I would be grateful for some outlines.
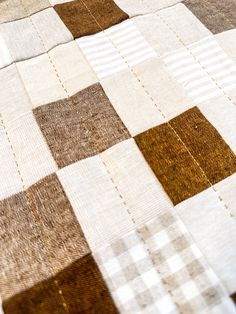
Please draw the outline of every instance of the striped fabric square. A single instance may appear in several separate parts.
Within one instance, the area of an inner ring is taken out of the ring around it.
[[[213,36],[202,40],[175,52],[165,57],[166,64],[169,70],[190,96],[194,100],[195,104],[198,104],[209,99],[222,95],[236,86],[236,64],[231,60],[217,43]]]
[[[182,313],[200,313],[206,311],[213,314],[215,309],[219,311],[226,311],[226,313],[232,313],[227,309],[235,310],[219,280],[211,268],[207,264],[198,248],[189,235],[188,231],[182,222],[176,217],[174,213],[167,212],[148,223],[142,228],[139,231],[144,240],[151,255],[155,263],[155,267],[160,274],[161,279],[166,285],[178,309]]]
[[[131,67],[149,58],[157,56],[155,52],[140,33],[131,20],[129,20],[117,25],[95,35],[78,39],[77,42],[100,79]]]
[[[173,313],[178,313],[176,308],[162,284],[142,241],[141,241],[136,232],[132,232],[124,237],[113,242],[107,247],[105,247],[94,254],[96,260],[121,314],[122,313],[130,313],[134,314],[139,313],[158,313],[162,314]]]

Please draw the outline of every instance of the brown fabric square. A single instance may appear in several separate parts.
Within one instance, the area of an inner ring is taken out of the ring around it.
[[[231,297],[233,301],[235,304],[236,306],[236,291],[235,293],[231,295]]]
[[[223,0],[225,1],[219,0],[184,0],[183,2],[204,25],[214,34],[216,34],[236,27],[236,4],[235,0]]]
[[[185,144],[192,155],[203,170],[210,182],[214,184],[222,180],[236,172],[236,156],[215,128],[207,120],[196,106],[180,115],[170,121],[170,123]]]
[[[56,175],[54,173],[31,187],[26,191],[8,198],[0,202],[0,236],[1,258],[0,270],[1,274],[0,287],[0,293],[3,299],[5,299],[16,293],[29,287],[40,281],[50,277],[74,261],[90,252],[82,231],[75,217],[70,204]]]
[[[78,38],[82,36],[94,34],[112,26],[128,18],[128,15],[117,6],[113,0],[75,0],[77,1],[68,2],[60,4],[55,5],[54,8],[74,37],[74,38]]]
[[[74,314],[95,314],[99,313],[114,314],[118,312],[115,306],[98,268],[92,256],[90,254],[73,263],[55,276],[50,278],[11,298],[3,303],[3,307],[6,314],[34,314],[38,313],[43,314],[63,314],[67,313]]]
[[[200,192],[214,184],[222,180],[236,172],[236,157],[217,131],[202,114],[198,108],[194,107],[173,119],[167,124],[161,125],[136,136],[135,139],[139,147],[150,166],[162,184],[165,190],[175,205],[184,200]]]
[[[94,84],[69,99],[60,101],[34,109],[34,114],[55,159],[59,167],[63,167],[70,164],[87,157],[92,156],[101,152],[115,144],[130,137],[128,130],[127,130],[108,99],[100,84]]]
[[[135,140],[140,149],[151,168],[161,183],[174,204],[176,204],[202,191],[210,186],[209,183],[199,168],[194,162],[188,151],[173,130],[167,124],[163,124],[147,131],[136,136]]]

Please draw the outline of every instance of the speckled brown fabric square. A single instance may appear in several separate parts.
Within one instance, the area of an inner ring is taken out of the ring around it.
[[[173,119],[168,123],[156,127],[136,136],[135,139],[145,158],[168,194],[174,204],[176,204],[196,194],[236,172],[236,156],[215,129],[202,114],[196,106]]]
[[[99,32],[128,18],[128,15],[117,6],[113,0],[75,0],[77,1],[68,2],[60,4],[55,5],[54,8],[65,24],[71,32],[74,38],[78,38],[82,36],[89,35]]]
[[[56,175],[54,174],[45,178],[25,191],[10,197],[0,202],[0,233],[1,251],[4,259],[1,259],[1,265],[2,276],[0,282],[0,293],[2,298],[5,299],[13,294],[25,289],[53,275],[74,261],[90,252],[82,231],[71,206]]]
[[[223,0],[225,1],[219,0],[184,0],[183,2],[193,13],[213,34],[216,34],[236,27],[236,2],[233,0]]]
[[[53,156],[60,168],[90,156],[96,155],[113,145],[130,137],[129,133],[108,99],[100,84],[94,84],[69,99],[60,101],[36,108],[33,112],[44,136],[51,150]]]
[[[3,306],[6,314],[24,314],[28,313],[53,314],[63,314],[67,313],[74,314],[95,314],[99,313],[110,314],[114,314],[118,313],[106,285],[96,264],[90,253],[84,257],[76,261],[60,272],[56,276],[52,277],[9,299],[4,302]]]

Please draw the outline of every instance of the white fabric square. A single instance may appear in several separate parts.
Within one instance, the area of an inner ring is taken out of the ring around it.
[[[7,46],[3,37],[0,32],[0,68],[4,67],[8,65],[13,62],[13,61]]]

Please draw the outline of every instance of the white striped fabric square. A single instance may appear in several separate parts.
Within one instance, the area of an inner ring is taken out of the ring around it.
[[[136,230],[113,242],[108,246],[98,251],[94,255],[95,259],[100,269],[109,288],[120,313],[125,313],[135,314],[139,313],[146,314],[154,313],[157,314],[178,313],[178,312],[169,295],[163,286],[147,251],[142,241],[139,237]]]
[[[11,56],[4,39],[2,35],[0,33],[0,68],[4,67],[12,63],[12,61],[13,61]]]
[[[97,34],[76,39],[77,42],[100,79],[131,67],[147,59],[156,56],[156,53],[138,30],[131,20],[128,20]]]
[[[177,80],[180,84],[181,83],[186,91],[196,104],[198,104],[211,98],[219,96],[236,86],[236,64],[229,58],[218,44],[211,36],[200,41],[172,53],[165,57],[164,60],[168,68]]]
[[[146,244],[149,251],[152,257],[155,262],[156,268],[171,294],[176,305],[181,313],[213,313],[213,309],[219,305],[222,307],[221,300],[227,299],[227,294],[216,275],[206,262],[202,254],[192,239],[183,223],[174,213],[166,211],[164,214],[160,215],[155,219],[147,223],[143,228],[139,229],[140,234]],[[235,308],[228,297],[227,307]],[[232,313],[226,311],[223,313]]]

